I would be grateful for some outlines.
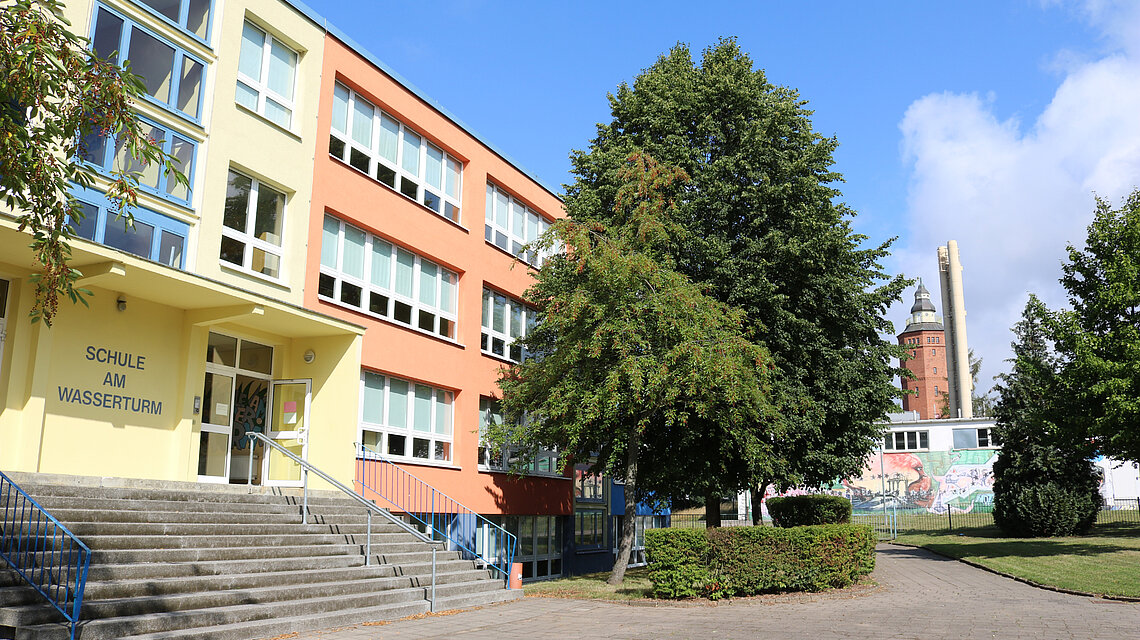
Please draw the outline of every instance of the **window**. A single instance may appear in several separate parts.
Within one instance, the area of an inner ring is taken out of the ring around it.
[[[485,229],[485,240],[538,268],[550,252],[523,251],[523,245],[536,240],[549,229],[550,223],[541,215],[528,207],[523,203],[492,183],[488,182],[486,196]]]
[[[939,393],[939,389],[937,385],[935,385],[934,388],[934,394],[937,396]]]
[[[490,447],[484,442],[487,431],[492,424],[499,425],[504,423],[500,402],[495,398],[480,397],[480,445],[478,453],[480,467],[488,470],[510,472],[523,457],[523,450],[516,446],[507,446],[500,448]],[[539,448],[526,459],[524,473],[533,474],[561,475],[561,470],[558,465],[558,451]]]
[[[887,433],[884,437],[883,450],[908,450],[929,449],[928,431],[896,431]]]
[[[290,129],[294,107],[294,95],[298,54],[258,27],[247,21],[243,28],[236,94],[236,102],[286,129]]]
[[[82,220],[74,219],[69,221],[74,235],[115,248],[128,253],[180,269],[184,267],[184,253],[190,225],[142,207],[135,207],[132,211],[134,218],[134,227],[126,229],[124,219],[116,215],[117,208],[103,193],[90,189],[72,188],[84,216]]]
[[[137,0],[159,15],[189,34],[204,42],[207,40],[209,24],[211,0]]]
[[[228,176],[228,185],[224,211],[220,258],[225,264],[274,279],[281,278],[282,233],[286,195],[254,179],[230,169]]]
[[[455,223],[460,222],[460,203],[462,163],[425,139],[342,84],[337,83],[334,89],[332,122],[329,148],[330,154]]]
[[[522,563],[522,579],[529,580],[561,576],[562,537],[559,517],[543,515],[508,516],[486,515],[488,520],[501,526],[517,538],[514,561]],[[505,550],[501,549],[502,539],[489,524],[481,523],[476,532],[475,544],[476,552],[488,558],[502,558]]]
[[[937,374],[937,367],[933,367],[933,374]]]
[[[999,444],[991,428],[966,428],[966,429],[953,429],[953,445],[955,449],[967,449],[997,447]]]
[[[99,5],[91,45],[96,55],[113,63],[130,62],[132,72],[142,77],[146,94],[156,102],[196,121],[200,118],[201,101],[205,66],[203,62],[116,13]]]
[[[603,477],[599,474],[588,472],[588,465],[576,465],[574,473],[574,495],[576,500],[585,501],[603,501],[605,498]]]
[[[935,355],[936,355],[936,349],[932,349],[931,354],[932,352],[932,356]]]
[[[482,321],[481,350],[485,353],[505,358],[515,362],[521,362],[527,355],[523,346],[515,341],[524,337],[533,325],[535,318],[535,311],[518,301],[484,288],[482,303]]]
[[[418,461],[451,462],[452,455],[453,392],[364,370],[361,380],[360,442],[381,455]]]
[[[333,302],[428,333],[451,339],[456,337],[457,274],[402,248],[326,214],[324,221],[318,295]]]
[[[161,171],[159,166],[140,162],[131,156],[125,142],[114,136],[104,137],[93,131],[83,142],[83,159],[105,174],[119,171],[139,173],[139,185],[146,191],[183,204],[189,204],[192,196],[191,188],[193,181],[194,161],[197,145],[186,137],[173,132],[140,118],[142,133],[157,142],[164,151],[172,155],[177,169],[189,179],[189,185],[180,185],[171,171]]]
[[[576,548],[601,547],[605,544],[604,538],[605,528],[604,524],[605,516],[604,512],[600,510],[579,509],[575,511],[574,518],[575,523],[574,530],[574,539]]]

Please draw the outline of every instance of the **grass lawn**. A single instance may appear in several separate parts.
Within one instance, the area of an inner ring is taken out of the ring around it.
[[[638,600],[651,598],[650,593],[652,587],[646,566],[627,570],[623,584],[617,587],[607,584],[610,572],[589,574],[567,578],[531,583],[524,586],[524,596],[564,597],[569,598],[611,600]]]
[[[1092,593],[1136,597],[1140,596],[1140,524],[1130,523],[1098,524],[1089,535],[1077,537],[1023,539],[1002,537],[1000,530],[992,526],[956,530],[952,532],[900,532],[897,542],[925,547],[946,556],[968,560],[993,569],[1042,584]]]

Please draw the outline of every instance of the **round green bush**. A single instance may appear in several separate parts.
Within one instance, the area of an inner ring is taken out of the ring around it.
[[[1087,486],[1063,486],[1055,482],[1048,481],[1037,484],[1023,484],[1001,491],[995,490],[994,505],[994,522],[1007,534],[1016,537],[1068,536],[1087,533],[1095,522],[1100,505],[1100,496],[1093,483],[1092,490]]]
[[[850,501],[843,497],[820,494],[769,498],[766,503],[774,525],[778,527],[790,527],[831,524],[842,524],[851,522],[852,506]]]

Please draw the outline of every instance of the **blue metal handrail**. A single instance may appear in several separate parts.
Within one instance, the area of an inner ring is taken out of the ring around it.
[[[516,536],[497,524],[436,489],[386,458],[370,447],[357,442],[362,460],[358,480],[363,490],[371,491],[414,520],[449,542],[469,559],[476,559],[500,572],[510,588],[510,570],[515,556]],[[477,543],[482,525],[486,526],[487,537],[483,546]],[[485,547],[482,553],[477,549],[481,546]]]
[[[92,551],[69,530],[9,478],[0,471],[0,556],[31,586],[70,622],[71,640],[75,639]]]

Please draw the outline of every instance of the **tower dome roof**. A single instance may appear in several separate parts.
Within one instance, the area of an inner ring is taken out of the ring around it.
[[[926,311],[934,312],[935,308],[930,299],[930,293],[920,281],[915,294],[915,301],[910,310],[911,313]]]

